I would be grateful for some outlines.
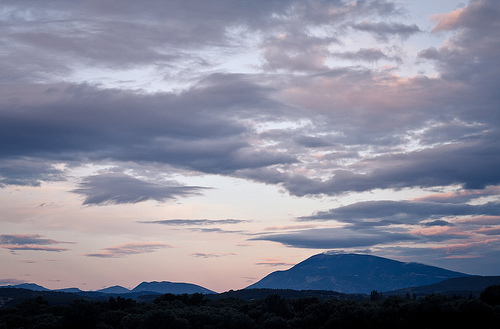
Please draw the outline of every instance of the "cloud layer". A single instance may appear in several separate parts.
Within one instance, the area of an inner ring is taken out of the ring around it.
[[[46,1],[42,2],[6,1],[1,12],[0,93],[0,188],[6,200],[16,200],[5,223],[32,221],[44,229],[81,227],[57,222],[57,214],[47,212],[40,217],[22,212],[27,203],[13,191],[34,191],[42,193],[45,202],[59,201],[63,212],[71,197],[86,206],[77,211],[97,214],[112,205],[117,209],[155,204],[172,205],[169,201],[189,198],[190,206],[132,220],[142,234],[174,231],[188,234],[209,233],[253,234],[253,241],[273,241],[289,247],[324,249],[366,249],[398,255],[427,254],[448,260],[464,257],[483,259],[500,254],[499,222],[500,188],[500,78],[500,2],[493,0],[472,0],[440,14],[429,1],[411,5],[389,0],[365,1],[276,0],[156,1],[143,4],[127,0],[119,3]],[[266,185],[278,188],[291,206],[296,199],[321,200],[315,210],[300,214],[288,210],[258,227],[261,217],[248,222],[239,203],[234,201],[231,188],[223,183],[237,179],[248,205],[265,203],[265,194],[247,196],[245,187]],[[69,251],[64,242],[26,233],[0,236],[0,247],[10,251]],[[150,252],[170,247],[162,243],[133,243],[104,248],[96,253],[80,252],[90,257],[113,258]],[[224,254],[198,252],[188,258],[218,257]],[[134,230],[127,222],[112,234]],[[200,184],[208,177],[220,185]],[[212,225],[233,225],[229,231]],[[420,12],[430,13],[423,19],[416,19]]]

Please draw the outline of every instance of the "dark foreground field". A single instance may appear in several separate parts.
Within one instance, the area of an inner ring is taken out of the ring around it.
[[[487,288],[478,298],[471,296],[467,298],[432,295],[419,298],[394,296],[384,297],[373,293],[371,300],[353,300],[333,298],[321,299],[316,297],[298,298],[287,298],[274,294],[256,300],[244,300],[236,298],[226,298],[210,299],[201,294],[183,295],[166,294],[158,297],[152,302],[148,303],[120,297],[111,297],[106,301],[74,300],[68,304],[51,305],[42,297],[28,299],[15,306],[0,308],[0,328],[169,328],[309,328],[497,328],[500,321],[500,285]]]

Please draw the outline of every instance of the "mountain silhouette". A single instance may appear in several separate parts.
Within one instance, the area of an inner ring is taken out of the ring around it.
[[[150,292],[164,294],[168,293],[175,294],[191,294],[196,293],[211,294],[215,294],[215,292],[195,284],[164,281],[160,282],[152,281],[154,282],[143,282],[130,291],[133,293],[140,292]]]
[[[130,290],[121,286],[117,285],[114,286],[98,290],[97,291],[97,292],[109,294],[122,294],[129,293],[130,291]]]
[[[26,289],[34,291],[49,291],[51,290],[44,287],[34,283],[21,283],[23,284],[12,285],[8,285],[4,287]]]
[[[374,290],[381,292],[416,286],[433,284],[453,277],[465,277],[470,275],[418,263],[406,263],[376,256],[356,254],[341,254],[323,253],[312,256],[287,270],[273,272],[257,282],[247,287],[247,289],[265,288],[278,289],[309,290],[330,290],[345,293],[369,293]]]

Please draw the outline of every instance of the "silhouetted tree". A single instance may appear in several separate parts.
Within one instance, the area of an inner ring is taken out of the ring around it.
[[[500,305],[500,285],[494,285],[487,287],[480,295],[480,299],[484,302],[491,305]]]

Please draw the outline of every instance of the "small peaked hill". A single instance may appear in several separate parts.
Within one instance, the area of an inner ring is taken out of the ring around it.
[[[83,291],[78,288],[63,288],[65,289],[61,289],[53,290],[54,291],[60,292],[75,293],[82,293]]]
[[[34,291],[49,291],[51,290],[41,286],[34,283],[22,283],[24,284],[10,285],[4,287],[17,288],[26,289]]]
[[[324,253],[315,255],[307,259],[287,270],[273,272],[254,284],[250,285],[247,289],[267,288],[276,289],[315,290],[330,290],[345,293],[369,293],[374,290],[380,291],[390,291],[408,287],[432,284],[454,277],[465,277],[469,275],[440,268],[417,263],[406,263],[376,256],[355,254],[338,254]]]
[[[125,294],[130,292],[130,290],[121,286],[117,285],[114,286],[98,290],[97,291],[97,292],[109,294]]]
[[[186,283],[181,283],[164,281],[162,282],[143,282],[130,291],[133,293],[140,292],[149,292],[163,294],[171,293],[172,294],[191,294],[195,293],[210,294],[215,294],[215,292],[200,286],[194,284]]]

